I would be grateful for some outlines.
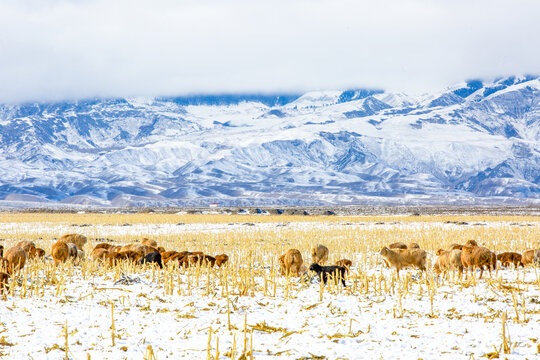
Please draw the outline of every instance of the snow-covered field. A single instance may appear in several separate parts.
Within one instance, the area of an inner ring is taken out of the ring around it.
[[[66,341],[69,359],[148,359],[150,345],[157,359],[240,358],[323,359],[477,359],[500,352],[501,359],[534,359],[540,357],[540,270],[529,266],[523,270],[505,269],[477,281],[459,280],[454,276],[435,285],[430,271],[427,279],[415,270],[401,272],[401,281],[395,280],[395,271],[382,267],[374,250],[355,254],[353,267],[345,289],[328,285],[321,294],[321,287],[316,279],[275,277],[270,263],[238,264],[232,256],[228,269],[196,270],[137,270],[123,275],[118,271],[102,271],[94,264],[57,269],[42,267],[26,279],[20,278],[26,289],[19,285],[0,302],[0,357],[8,359],[58,359],[64,357]],[[251,225],[205,224],[172,225],[140,224],[133,226],[86,227],[78,229],[88,233],[120,235],[124,232],[152,233],[166,227],[171,238],[182,232],[226,231],[253,232],[277,228],[282,224],[271,223]],[[2,223],[0,229],[6,238],[10,233],[25,232],[34,227],[27,223]],[[347,227],[351,225],[318,223],[290,223],[289,228]],[[51,223],[41,225],[36,231],[54,233],[67,232],[69,226]],[[385,224],[386,231],[396,226],[418,229],[442,224]],[[507,313],[505,335],[511,351],[503,355],[502,313]],[[533,223],[530,231],[538,233],[539,223]],[[31,283],[38,284],[37,289],[31,290]],[[496,223],[489,226],[510,226]],[[280,254],[264,254],[269,257]]]

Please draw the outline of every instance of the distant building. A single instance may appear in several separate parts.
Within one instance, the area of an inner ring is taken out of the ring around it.
[[[212,208],[219,206],[218,205],[220,204],[218,203],[212,203],[208,206]]]

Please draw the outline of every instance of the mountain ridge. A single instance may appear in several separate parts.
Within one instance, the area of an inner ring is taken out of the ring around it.
[[[540,77],[527,75],[502,78],[491,81],[470,80],[435,93],[416,96],[373,89],[318,91],[301,94],[235,94],[176,97],[92,99],[62,102],[0,105],[0,168],[4,175],[0,180],[0,199],[81,204],[155,206],[203,205],[212,202],[227,204],[339,205],[360,202],[367,197],[392,198],[431,198],[470,201],[531,201],[540,199]]]

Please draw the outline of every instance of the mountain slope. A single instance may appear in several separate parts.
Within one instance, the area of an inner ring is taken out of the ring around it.
[[[224,204],[341,204],[358,202],[365,196],[402,197],[408,195],[444,198],[506,197],[516,199],[540,199],[540,80],[537,76],[501,78],[487,83],[477,80],[462,83],[438,93],[415,96],[372,90],[328,91],[294,95],[235,95],[162,98],[97,99],[45,104],[0,105],[0,199],[112,205],[194,205],[218,201]]]

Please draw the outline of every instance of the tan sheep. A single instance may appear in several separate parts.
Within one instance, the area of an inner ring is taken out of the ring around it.
[[[223,266],[227,262],[229,258],[228,255],[224,254],[220,254],[215,256],[217,266],[219,267]]]
[[[319,244],[319,245],[311,250],[312,262],[323,265],[328,261],[328,256],[329,252],[327,247],[323,245]]]
[[[437,252],[438,257],[435,263],[433,268],[434,272],[438,274],[442,272],[445,272],[453,270],[458,270],[461,276],[463,269],[463,265],[461,259],[461,250],[457,249],[444,251],[446,250],[439,249]]]
[[[87,237],[79,234],[66,234],[64,235],[58,239],[58,242],[71,243],[75,244],[79,250],[83,250],[84,246],[87,242]]]
[[[467,269],[471,268],[471,271],[478,267],[481,271],[480,274],[480,278],[482,278],[484,267],[487,267],[491,277],[491,270],[496,269],[496,265],[497,259],[495,254],[488,249],[484,247],[480,247],[473,244],[478,244],[473,240],[469,240],[465,246],[463,246],[462,250],[461,259],[464,267]]]
[[[455,243],[451,245],[450,246],[447,250],[449,251],[454,250],[462,250],[463,245],[462,245]]]
[[[15,246],[7,250],[4,257],[8,263],[8,270],[7,272],[11,274],[16,271],[21,270],[24,266],[26,262],[26,257],[27,259],[26,253],[22,248]]]
[[[302,255],[299,250],[295,249],[289,249],[287,252],[279,257],[280,273],[283,275],[291,275],[300,276],[300,269],[303,263]]]
[[[420,249],[420,248],[419,244],[415,243],[410,243],[407,245],[407,249]]]
[[[396,268],[398,276],[400,270],[406,267],[413,266],[418,268],[423,271],[427,270],[426,269],[426,264],[427,254],[425,250],[419,249],[409,249],[400,251],[396,251],[392,250],[387,247],[383,247],[380,252],[380,253],[387,262]]]
[[[51,255],[54,261],[54,265],[58,265],[68,260],[69,254],[69,249],[68,244],[62,241],[56,241],[52,246],[51,251]]]

